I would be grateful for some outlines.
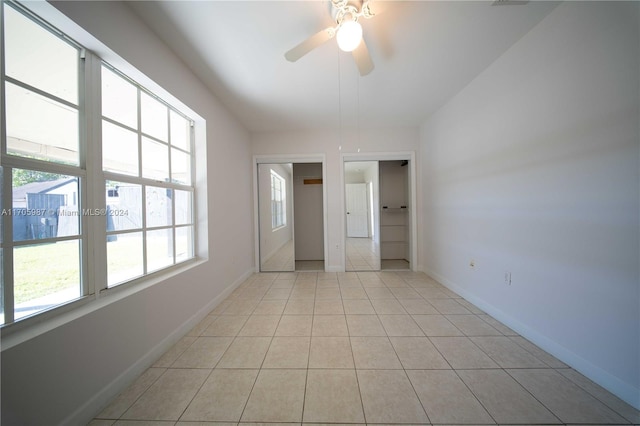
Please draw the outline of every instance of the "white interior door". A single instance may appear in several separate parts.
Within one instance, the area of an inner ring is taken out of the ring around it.
[[[368,238],[369,236],[368,225],[368,212],[367,189],[367,185],[364,183],[359,183],[355,184],[346,184],[346,191],[347,237],[357,237]]]

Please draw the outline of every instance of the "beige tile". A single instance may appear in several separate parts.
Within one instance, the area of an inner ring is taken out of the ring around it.
[[[441,315],[412,315],[414,320],[427,336],[463,336],[463,333],[458,329],[445,317]]]
[[[307,378],[303,422],[336,423],[345,423],[364,422],[361,399],[355,370],[309,370]]]
[[[357,375],[366,419],[368,423],[429,423],[429,419],[425,413],[404,371],[400,370],[358,370]]]
[[[367,294],[362,287],[342,287],[341,290],[342,300],[351,299],[356,300],[363,299],[367,300],[368,298]]]
[[[470,339],[497,363],[503,368],[547,368],[546,364],[536,358],[531,354],[505,336],[490,336],[486,337],[471,337]]]
[[[200,335],[205,336],[218,336],[222,337],[227,336],[236,336],[247,320],[249,316],[238,316],[234,315],[232,316],[220,316]]]
[[[292,369],[299,368],[307,368],[309,355],[310,341],[310,337],[274,337],[272,341],[264,361],[262,368],[288,368]]]
[[[169,369],[123,414],[122,419],[141,420],[178,420],[182,413],[206,379],[211,370],[199,369]]]
[[[340,315],[344,314],[344,311],[341,299],[316,299],[315,303],[314,314],[317,315]]]
[[[181,339],[175,344],[166,352],[154,363],[153,367],[161,368],[166,367],[170,367],[175,361],[196,339],[196,337],[186,336]]]
[[[588,393],[554,370],[548,369],[520,369],[518,370],[508,370],[508,373],[561,420],[567,423],[613,424],[625,423],[624,419]]]
[[[394,295],[392,294],[390,290],[384,287],[366,287],[365,290],[370,300],[379,299],[395,299]]]
[[[410,315],[379,315],[380,320],[382,323],[388,336],[424,336],[423,332]]]
[[[225,353],[217,366],[219,368],[260,368],[269,346],[271,339],[270,337],[237,337]]]
[[[449,296],[439,289],[429,288],[421,288],[416,290],[422,297],[428,300],[439,299],[444,299],[449,298]]]
[[[482,404],[489,413],[498,424],[515,423],[529,423],[556,424],[560,423],[557,418],[503,370],[458,370],[457,373]]]
[[[374,314],[376,313],[371,303],[368,299],[347,299],[343,300],[343,304],[344,310],[346,314]]]
[[[233,301],[229,296],[228,298],[219,303],[209,314],[209,315],[216,316],[222,314],[222,313]]]
[[[401,369],[402,366],[388,338],[386,337],[351,337],[351,345],[355,362],[356,369]]]
[[[200,337],[170,366],[173,368],[214,368],[215,366],[231,343],[234,338],[228,337]]]
[[[86,425],[89,426],[112,426],[116,422],[115,420],[97,419],[93,419]]]
[[[407,313],[412,314],[426,315],[429,314],[439,314],[439,312],[430,304],[426,300],[422,299],[399,299],[399,303],[403,306]]]
[[[187,333],[187,336],[197,337],[210,325],[217,319],[217,315],[207,315],[204,319],[199,322],[194,328]]]
[[[377,314],[405,314],[407,313],[398,300],[392,299],[372,299],[371,302]]]
[[[264,295],[263,300],[287,300],[292,290],[288,288],[270,288]]]
[[[262,298],[266,293],[268,289],[266,288],[248,288],[244,290],[239,294],[237,299],[247,299],[258,300]]]
[[[432,423],[453,424],[494,424],[492,418],[460,379],[453,370],[410,370],[407,374],[429,418]]]
[[[481,350],[467,337],[430,337],[431,341],[454,369],[469,369],[492,368],[498,368],[498,365]]]
[[[301,299],[299,300],[290,300],[288,301],[284,311],[284,315],[309,315],[313,314],[314,308],[314,299]]]
[[[605,389],[590,380],[578,372],[572,369],[560,369],[556,371],[561,374],[608,406],[633,424],[640,424],[640,410],[636,409],[609,392]]]
[[[117,426],[174,426],[176,422],[172,421],[150,420],[144,421],[146,420],[118,420],[112,425]]]
[[[309,361],[309,368],[324,368],[339,369],[343,368],[354,369],[354,364],[350,341],[348,337],[312,337],[311,341]]]
[[[278,327],[275,333],[276,336],[311,336],[312,323],[313,315],[283,315],[280,320]]]
[[[311,300],[315,299],[315,285],[308,287],[294,287],[289,297],[290,300],[303,299],[311,299]]]
[[[428,338],[424,337],[389,337],[390,340],[402,364],[405,369],[450,369],[451,367],[435,348]]]
[[[283,312],[287,302],[286,300],[262,300],[257,306],[255,310],[253,311],[253,315],[281,315]]]
[[[553,356],[541,349],[539,347],[520,336],[509,336],[509,339],[520,346],[540,360],[549,366],[553,368],[568,368],[568,366]]]
[[[398,299],[422,299],[422,296],[418,293],[412,288],[406,287],[402,287],[400,288],[390,288],[391,293]]]
[[[275,369],[273,370],[261,370],[256,381],[241,419],[244,422],[301,422],[306,378],[306,370],[295,370]]]
[[[485,314],[480,314],[482,315],[478,315],[479,318],[486,322],[497,330],[501,333],[506,336],[518,336],[518,333],[503,324],[490,316]]]
[[[231,315],[250,315],[258,304],[260,300],[254,299],[236,299],[226,308],[222,314],[222,316]]]
[[[264,336],[273,336],[280,320],[280,315],[251,315],[248,319],[238,334],[238,336],[253,336],[257,337]]]
[[[377,315],[346,315],[347,323],[350,336],[386,336],[386,333]]]
[[[348,331],[344,315],[315,315],[313,319],[312,332],[312,336],[330,336],[334,337],[339,336],[348,336]]]
[[[167,369],[161,368],[149,368],[130,385],[123,391],[104,409],[95,417],[101,419],[118,419]]]
[[[454,299],[432,299],[428,301],[443,315],[452,314],[470,314],[472,313]]]
[[[473,304],[466,300],[458,297],[457,301],[463,306],[471,312],[471,313],[479,315],[483,315],[485,313],[484,312]]]
[[[259,370],[239,369],[216,369],[210,375],[185,411],[180,420],[185,421],[224,421],[235,422],[239,421]]]
[[[503,334],[475,315],[446,315],[446,318],[467,336],[500,336]]]
[[[324,300],[328,299],[332,300],[341,299],[341,293],[339,287],[322,287],[316,288],[316,300]]]

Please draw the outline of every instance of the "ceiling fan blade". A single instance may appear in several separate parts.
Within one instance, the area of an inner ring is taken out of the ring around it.
[[[321,45],[335,36],[335,30],[333,27],[329,27],[315,34],[285,53],[285,58],[291,62],[295,62],[315,48]]]
[[[356,49],[352,51],[352,53],[361,76],[366,76],[374,69],[374,65],[372,61],[365,43],[364,39],[362,39],[361,42]]]

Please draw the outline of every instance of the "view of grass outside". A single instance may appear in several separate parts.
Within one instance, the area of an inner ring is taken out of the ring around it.
[[[72,288],[79,288],[80,277],[79,256],[79,241],[64,241],[62,242],[16,247],[14,252],[15,300],[16,305]],[[141,238],[129,238],[121,236],[116,240],[108,243],[108,270],[118,274],[123,277],[121,281],[142,275],[142,253]],[[150,241],[147,249],[149,258],[166,265],[173,263],[172,259],[166,243]],[[187,247],[186,238],[179,246]]]
[[[48,244],[41,244],[18,247],[14,248],[14,289],[15,305],[58,292],[79,285],[79,241],[67,241]]]

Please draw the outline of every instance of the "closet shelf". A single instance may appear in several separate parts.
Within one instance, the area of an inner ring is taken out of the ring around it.
[[[404,206],[387,206],[385,205],[381,208],[385,211],[405,211],[407,210],[407,206],[403,205]]]

